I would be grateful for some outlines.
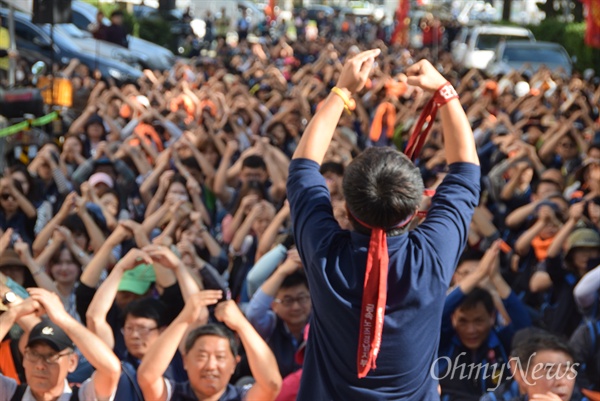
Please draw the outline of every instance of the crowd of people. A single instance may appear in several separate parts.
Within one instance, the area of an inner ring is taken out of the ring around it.
[[[311,344],[309,322],[318,316],[343,344],[351,344],[346,357],[325,349],[319,351],[338,359],[336,370],[356,377],[357,367],[344,362],[356,359],[356,341],[338,325],[328,306],[323,285],[310,285],[304,270],[313,256],[327,257],[319,245],[329,234],[295,219],[308,211],[331,211],[343,237],[348,229],[368,238],[366,227],[355,229],[356,216],[346,206],[348,180],[360,188],[363,177],[354,169],[350,180],[346,174],[350,163],[370,147],[390,147],[402,151],[430,95],[423,85],[414,84],[405,73],[420,59],[433,59],[431,49],[405,49],[373,37],[361,41],[343,35],[323,36],[308,40],[298,35],[297,40],[216,42],[215,56],[179,61],[168,72],[146,71],[140,82],[118,86],[72,61],[67,70],[73,84],[75,105],[61,113],[65,129],[33,152],[8,152],[0,186],[0,293],[4,310],[0,316],[0,400],[82,399],[149,400],[295,400],[302,377],[304,353],[314,354],[323,344]],[[439,350],[428,373],[439,379],[442,400],[593,400],[586,390],[600,391],[600,113],[600,83],[597,77],[563,76],[543,68],[487,77],[477,70],[461,70],[443,50],[436,56],[435,69],[454,86],[474,134],[482,179],[464,186],[478,203],[464,229],[439,225],[440,233],[458,231],[469,239],[460,256],[430,254],[430,266],[453,264],[455,275],[434,279],[424,292],[407,303],[427,303],[437,284],[450,284],[437,334],[425,325],[413,333],[421,339],[440,338]],[[343,65],[365,49],[377,49],[365,87],[354,94],[352,104],[342,115],[318,168],[328,188],[309,197],[296,189],[292,217],[286,189],[291,160],[307,127],[340,79]],[[461,210],[465,194],[436,193],[457,170],[446,147],[441,118],[427,122],[431,131],[415,163],[426,189],[408,231],[437,216],[427,214],[430,205]],[[460,240],[442,237],[420,246],[440,251]],[[353,274],[322,270],[335,287]],[[404,303],[411,289],[388,295],[388,302]],[[360,302],[343,293],[338,298],[360,310]],[[412,347],[420,342],[407,338],[395,347]],[[536,378],[533,366],[551,366]],[[478,374],[465,372],[468,365],[480,366]],[[479,177],[469,170],[464,177]]]

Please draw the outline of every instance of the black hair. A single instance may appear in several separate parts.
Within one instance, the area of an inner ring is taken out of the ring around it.
[[[16,172],[21,172],[25,177],[29,185],[29,191],[27,194],[23,194],[35,205],[40,200],[41,196],[40,192],[41,186],[36,184],[36,180],[32,177],[27,168],[23,163],[19,162],[9,168],[10,175]],[[21,192],[23,192],[21,183],[14,179],[11,180],[21,187]]]
[[[185,189],[185,190],[189,197],[189,192],[186,185],[187,181],[184,176],[178,173],[175,174],[174,174],[171,180],[167,189],[168,192],[168,190],[174,183],[178,183],[182,184]]]
[[[181,160],[182,165],[188,168],[188,169],[192,169],[202,171],[201,167],[195,157],[189,157]]]
[[[69,247],[63,243],[59,247],[51,256],[48,262],[47,274],[54,280],[56,280],[52,272],[52,267],[60,262],[60,256],[63,250],[67,250],[71,257],[72,263],[76,265],[78,269],[78,280],[82,273],[82,267],[81,263],[71,249],[67,248]]]
[[[470,261],[480,261],[482,258],[484,254],[485,253],[481,251],[467,246],[461,255],[458,262],[457,267],[461,265],[462,263]]]
[[[511,352],[511,356],[518,358],[522,365],[523,366],[527,366],[526,364],[532,356],[541,351],[555,351],[562,352],[570,356],[570,358],[574,360],[574,353],[572,349],[566,341],[552,333],[545,331],[538,331],[533,333],[532,333],[525,339],[516,345]]]
[[[288,129],[285,124],[279,121],[278,122],[271,124],[267,129],[267,134],[271,134],[272,130],[276,127],[279,126],[284,130],[286,139],[290,137],[291,135],[290,131]]]
[[[73,252],[69,249],[67,245],[63,243],[59,247],[50,258],[48,262],[49,271],[53,265],[54,265],[59,263],[60,259],[60,254],[61,254],[63,250],[67,250],[71,256],[73,263],[77,265],[79,267],[80,273],[81,275],[81,264]]]
[[[216,336],[228,340],[230,346],[230,350],[235,358],[238,354],[238,346],[233,332],[226,327],[220,324],[210,323],[199,327],[189,332],[186,338],[184,347],[186,355],[191,350],[198,339],[204,336]]]
[[[84,223],[78,215],[74,214],[69,214],[63,222],[63,225],[70,230],[72,234],[82,234],[87,237],[89,243],[90,238]]]
[[[321,165],[320,169],[320,173],[323,175],[326,173],[332,173],[343,177],[344,173],[344,165],[340,163],[334,162],[326,162]]]
[[[264,169],[266,172],[267,168],[266,163],[262,157],[258,155],[250,155],[245,158],[242,162],[242,168],[246,167],[247,168],[257,168]]]
[[[399,231],[403,232],[405,228],[395,229],[394,226],[411,216],[419,206],[423,195],[424,186],[419,169],[413,164],[409,158],[400,152],[391,148],[373,147],[367,149],[354,159],[346,169],[343,179],[343,191],[349,211],[349,217],[355,229],[365,233],[365,229],[355,220],[357,219],[371,226],[389,229],[390,236]]]
[[[133,301],[126,305],[121,314],[122,324],[123,326],[128,315],[137,318],[145,318],[153,320],[157,323],[157,328],[165,327],[168,323],[166,318],[167,314],[167,307],[162,301],[151,298],[142,298]]]
[[[493,313],[495,309],[492,297],[490,293],[486,290],[477,287],[468,294],[466,296],[462,303],[459,305],[459,309],[464,310],[470,310],[476,308],[478,304],[483,304],[486,310],[489,314]]]
[[[279,289],[286,289],[302,285],[306,286],[308,289],[308,282],[305,274],[301,271],[297,271],[285,277]]]

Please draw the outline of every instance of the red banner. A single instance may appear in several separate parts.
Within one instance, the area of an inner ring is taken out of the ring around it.
[[[586,45],[596,48],[600,48],[600,0],[584,0],[584,4],[586,4],[587,8],[587,26],[585,40]]]
[[[399,44],[403,46],[407,46],[409,42],[409,18],[408,18],[410,7],[410,0],[399,0],[398,7],[395,14],[396,26],[392,35],[391,40],[391,44]]]

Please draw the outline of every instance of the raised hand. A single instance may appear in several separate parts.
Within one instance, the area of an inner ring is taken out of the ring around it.
[[[185,240],[181,240],[177,245],[177,248],[181,256],[182,255],[189,255],[192,257],[196,257],[197,255],[194,247],[192,243],[188,240],[184,239]]]
[[[14,312],[17,319],[29,315],[33,314],[39,317],[46,313],[45,312],[41,304],[31,298],[28,298],[20,302],[17,302],[9,304],[9,309]]]
[[[67,228],[63,226],[59,226],[55,228],[55,234],[57,234],[58,239],[68,244],[73,242],[73,239],[71,231]]]
[[[32,258],[28,244],[20,239],[14,243],[13,248],[15,252],[16,252],[23,263],[27,264],[30,259]]]
[[[76,192],[72,192],[67,195],[60,208],[58,214],[62,219],[66,218],[75,207],[75,203],[78,196]]]
[[[221,290],[203,290],[198,293],[192,294],[187,300],[184,307],[179,316],[179,318],[191,324],[195,322],[199,317],[202,311],[202,309],[209,305],[214,305],[221,299],[223,295]]]
[[[161,175],[159,179],[159,189],[162,190],[166,191],[170,184],[172,179],[175,174],[176,173],[172,170],[165,170]]]
[[[130,230],[123,225],[119,224],[116,228],[110,235],[107,239],[107,242],[109,242],[115,246],[128,239],[132,238],[133,234]]]
[[[139,249],[133,248],[115,265],[115,268],[122,269],[123,271],[130,270],[141,264],[152,264],[153,260],[147,253]]]
[[[155,245],[149,245],[143,248],[143,250],[151,259],[153,261],[162,265],[163,266],[172,270],[176,270],[180,265],[181,261],[169,248],[165,246]]]
[[[234,140],[227,141],[225,153],[231,157],[232,156],[238,151],[239,147],[239,146],[238,142]]]
[[[259,197],[255,194],[250,194],[243,197],[240,203],[240,207],[245,213],[249,213],[252,208],[259,202]]]
[[[37,302],[41,305],[51,321],[60,326],[64,323],[72,318],[66,311],[62,302],[57,294],[41,288],[29,288],[28,291],[32,300]]]
[[[380,53],[379,49],[365,51],[360,53],[345,62],[341,73],[336,85],[338,88],[347,90],[352,94],[361,90],[367,81],[375,59]]]
[[[480,261],[480,269],[485,269],[489,278],[492,278],[496,275],[500,274],[499,265],[499,257],[501,240],[495,240],[492,244],[486,251]]]
[[[10,244],[13,233],[13,229],[8,227],[0,237],[0,256],[4,251]]]
[[[447,82],[447,81],[429,61],[425,60],[422,60],[410,66],[406,71],[408,85],[416,86],[430,92],[434,92]]]
[[[215,307],[214,314],[216,319],[224,324],[233,331],[237,331],[241,323],[247,320],[246,319],[234,300],[228,300],[220,303]]]
[[[587,202],[583,201],[574,204],[570,206],[569,211],[569,217],[573,220],[577,222],[578,221],[583,217],[584,210],[587,204]]]
[[[555,213],[553,209],[549,206],[547,205],[543,205],[539,208],[538,215],[539,219],[543,221],[548,222],[552,221],[555,217]]]
[[[186,188],[187,188],[190,195],[195,195],[200,196],[202,192],[201,188],[198,182],[190,175],[186,180]]]

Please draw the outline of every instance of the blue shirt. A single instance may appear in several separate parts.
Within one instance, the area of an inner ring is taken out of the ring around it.
[[[473,210],[478,201],[480,173],[479,166],[467,163],[454,163],[449,168],[449,172],[434,197],[426,219],[416,230],[397,236],[387,238],[389,257],[388,291],[381,347],[374,369],[363,379],[358,379],[356,365],[364,278],[370,237],[359,233],[342,230],[334,219],[328,189],[316,162],[304,159],[296,159],[291,162],[287,189],[296,241],[308,279],[313,305],[313,312],[304,363],[303,373],[298,400],[407,400],[418,401],[439,399],[436,382],[429,372],[437,356],[442,312],[446,293],[461,251],[465,246]]]
[[[164,379],[167,387],[167,401],[197,401],[198,399],[193,390],[189,381],[182,383],[177,383],[171,380]],[[224,392],[218,400],[219,401],[244,401],[248,392],[252,385],[239,386],[235,386],[228,384]]]

